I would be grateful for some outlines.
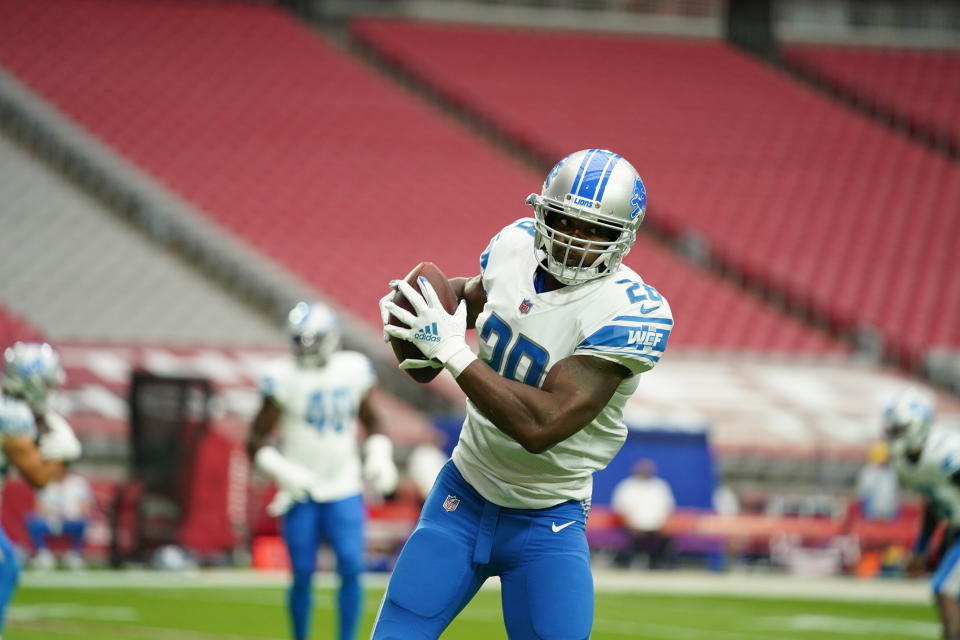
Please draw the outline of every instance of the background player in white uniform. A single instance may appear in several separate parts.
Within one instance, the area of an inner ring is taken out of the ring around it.
[[[84,552],[87,528],[95,505],[92,489],[85,477],[77,473],[66,471],[64,477],[48,484],[36,494],[34,509],[26,517],[26,527],[35,550],[31,563],[32,568],[42,570],[56,568],[57,556],[47,543],[51,537],[62,535],[69,541],[69,547],[62,557],[63,566],[77,570],[85,567]]]
[[[560,161],[549,174],[540,193],[527,197],[536,214],[505,227],[491,242],[480,258],[480,275],[450,280],[462,303],[454,315],[445,312],[430,284],[421,278],[418,292],[404,282],[392,282],[412,304],[416,313],[405,312],[386,297],[380,302],[387,334],[415,343],[425,359],[403,362],[400,367],[444,366],[467,395],[467,415],[459,442],[425,504],[417,527],[401,552],[373,632],[375,639],[436,638],[489,576],[500,576],[505,625],[510,639],[578,640],[589,637],[593,614],[593,589],[585,531],[594,471],[604,468],[622,446],[628,432],[622,420],[622,408],[639,383],[639,374],[655,366],[664,352],[673,323],[669,306],[661,295],[621,262],[634,240],[646,206],[646,190],[636,170],[621,156],[601,149],[579,151]],[[467,328],[477,328],[480,342],[479,360],[463,339]],[[411,328],[387,325],[390,313]],[[425,325],[439,329],[431,334],[421,330]]]
[[[269,509],[272,514],[283,516],[283,531],[294,575],[288,598],[294,640],[308,638],[312,603],[312,582],[318,547],[323,542],[329,543],[336,557],[341,584],[338,593],[338,639],[354,639],[361,610],[364,534],[363,477],[382,495],[394,492],[398,478],[391,441],[379,432],[380,424],[368,395],[377,382],[370,361],[361,353],[339,350],[340,332],[336,315],[328,306],[318,303],[300,303],[289,313],[288,330],[292,340],[293,357],[275,363],[261,380],[262,406],[254,420],[247,447],[257,466],[275,478],[279,490]],[[362,468],[358,448],[357,418],[366,427],[365,458]],[[282,426],[279,447],[266,444],[277,423]]]
[[[914,546],[908,569],[913,574],[926,567],[932,534],[941,520],[947,520],[947,530],[942,548],[946,549],[937,566],[932,581],[932,589],[943,627],[943,637],[947,640],[960,640],[960,542],[956,535],[960,528],[960,433],[946,428],[933,426],[933,405],[931,399],[914,389],[908,389],[893,397],[884,412],[884,425],[887,437],[891,442],[891,456],[901,482],[922,494],[925,500],[925,510],[922,527]]]
[[[11,465],[34,487],[42,487],[64,475],[64,463],[80,457],[81,446],[67,422],[61,416],[47,409],[47,394],[49,389],[63,382],[64,374],[56,353],[48,344],[19,342],[4,351],[2,390],[0,394],[0,469],[5,473]],[[6,608],[16,588],[19,570],[13,547],[5,532],[0,528],[0,634],[2,634]]]

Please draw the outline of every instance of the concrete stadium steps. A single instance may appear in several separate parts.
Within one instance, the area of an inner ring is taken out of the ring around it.
[[[0,262],[4,267],[0,285],[0,304],[28,319],[51,341],[73,340],[162,342],[180,344],[283,344],[285,339],[279,329],[130,228],[71,184],[8,139],[0,136],[0,198],[4,203],[0,218]]]
[[[229,232],[374,324],[379,316],[376,305],[390,279],[403,275],[420,260],[431,259],[451,275],[472,274],[492,233],[523,213],[497,215],[505,202],[519,203],[530,190],[530,177],[486,144],[461,131],[408,95],[390,87],[275,7],[247,3],[53,2],[27,5],[5,0],[0,3],[0,62],[63,112],[186,199]],[[455,234],[460,242],[444,242]]]
[[[960,231],[960,166],[858,115],[718,41],[603,35],[368,19],[352,23],[354,37],[373,51],[542,158],[558,159],[574,148],[611,147],[631,159],[649,184],[650,223],[677,235],[696,233],[725,267],[784,297],[792,305],[826,317],[836,330],[855,331],[867,325],[880,331],[891,354],[915,366],[933,346],[960,347],[960,288],[951,285],[960,263],[953,241]]]
[[[531,212],[519,202],[538,187],[543,174],[524,170],[478,139],[372,73],[274,9],[267,6],[88,2],[80,4],[58,0],[32,5],[0,0],[0,61],[63,112],[190,201],[210,219],[376,326],[378,321],[375,301],[382,295],[386,281],[403,274],[420,259],[432,259],[450,275],[476,274],[478,254],[500,227]],[[643,237],[627,261],[661,289],[682,317],[672,342],[675,346],[728,347],[789,352],[845,353],[844,346],[694,269]]]

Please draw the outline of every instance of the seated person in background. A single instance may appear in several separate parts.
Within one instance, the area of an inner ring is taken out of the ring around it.
[[[27,516],[27,527],[35,552],[30,565],[38,569],[53,569],[56,564],[56,557],[47,544],[50,537],[62,535],[68,539],[69,548],[62,557],[63,564],[69,569],[80,569],[85,566],[84,553],[86,529],[93,507],[93,498],[90,486],[85,477],[69,471],[62,480],[51,483],[37,492],[35,510]]]
[[[634,464],[633,475],[621,481],[614,489],[612,500],[613,510],[623,519],[631,539],[629,546],[616,556],[616,564],[627,568],[635,557],[645,555],[649,557],[649,569],[662,569],[669,555],[671,539],[663,533],[662,529],[675,507],[675,500],[670,486],[662,479],[656,476],[656,465],[652,460],[643,459]]]
[[[857,482],[857,493],[862,516],[869,519],[880,520],[892,520],[897,516],[900,504],[899,485],[896,471],[890,461],[889,448],[886,442],[879,442],[870,449],[868,456],[868,462],[859,472]]]
[[[729,485],[723,484],[718,484],[715,489],[712,496],[712,501],[714,510],[718,515],[729,516],[734,516],[740,513],[741,507],[739,499],[734,491]]]

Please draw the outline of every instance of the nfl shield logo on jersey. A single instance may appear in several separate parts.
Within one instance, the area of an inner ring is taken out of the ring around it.
[[[533,305],[533,302],[528,299],[523,299],[519,306],[519,310],[523,315],[529,312]]]
[[[442,506],[446,511],[451,512],[457,509],[460,502],[460,499],[452,495],[448,495],[445,500]]]

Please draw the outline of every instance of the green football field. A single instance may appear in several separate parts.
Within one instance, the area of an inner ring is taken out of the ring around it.
[[[38,586],[27,580],[16,595],[8,613],[5,640],[51,640],[77,638],[88,640],[282,640],[288,637],[282,587],[200,585],[186,575],[181,589],[165,580],[153,587],[138,582],[134,587],[88,585],[57,588],[55,576]],[[798,640],[803,639],[890,640],[939,637],[932,606],[915,601],[903,604],[884,601],[853,601],[735,596],[712,596],[602,590],[598,592],[593,640]],[[497,590],[483,590],[442,637],[453,640],[488,640],[504,637]],[[332,638],[333,599],[330,587],[317,588],[313,639]],[[382,592],[382,588],[368,589],[360,638],[367,638]]]

